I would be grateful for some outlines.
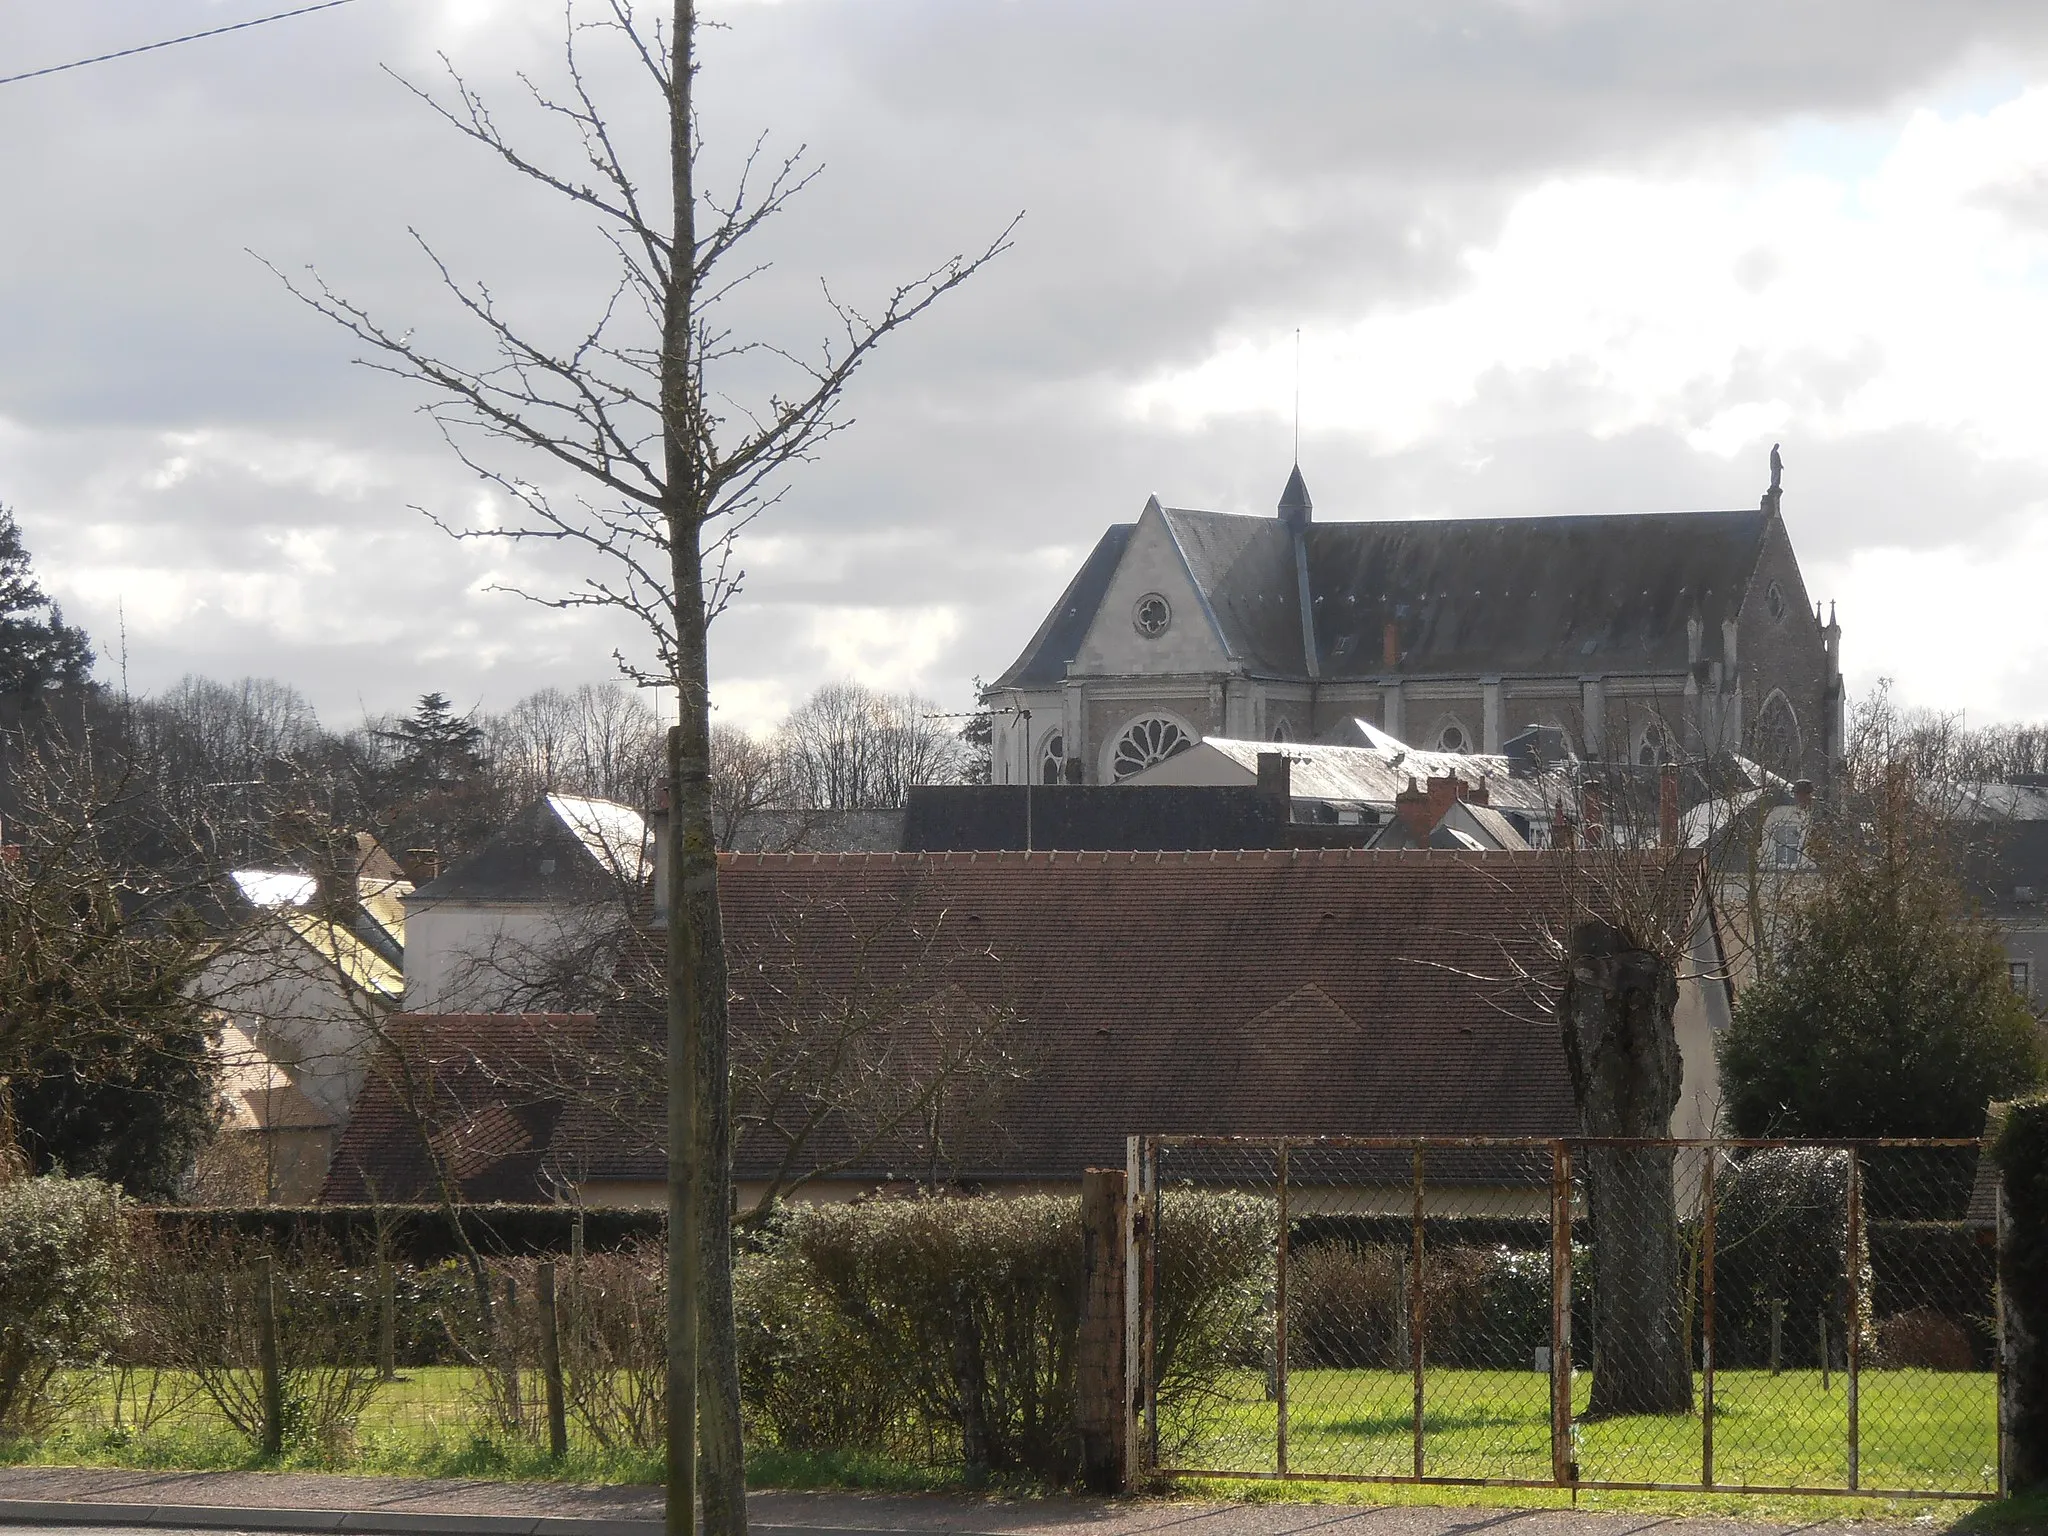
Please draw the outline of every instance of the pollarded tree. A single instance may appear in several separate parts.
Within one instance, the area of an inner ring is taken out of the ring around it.
[[[1895,755],[1853,774],[1846,814],[1822,821],[1808,836],[1807,851],[1817,867],[1811,888],[1788,906],[1782,949],[1756,983],[1742,994],[1720,1052],[1723,1093],[1730,1130],[1749,1136],[1976,1136],[1982,1129],[1986,1104],[2041,1082],[2044,1062],[2040,1024],[2030,1003],[2012,988],[1997,928],[1972,906],[1957,869],[1952,839],[1911,762]]]
[[[94,657],[88,638],[82,630],[65,623],[59,607],[47,597],[35,579],[15,515],[0,505],[0,695],[32,699],[53,688],[87,683]]]

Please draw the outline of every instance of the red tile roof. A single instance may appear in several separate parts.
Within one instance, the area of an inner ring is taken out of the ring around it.
[[[1566,916],[1558,854],[1314,850],[1131,854],[735,855],[720,859],[720,900],[730,954],[734,1054],[773,1049],[793,1017],[863,1005],[917,1018],[920,1011],[1015,1010],[1014,1036],[1030,1071],[994,1107],[978,1106],[954,1131],[948,1171],[965,1180],[1073,1179],[1083,1167],[1120,1163],[1129,1133],[1468,1135],[1572,1135],[1576,1121],[1557,1030],[1531,977],[1552,977],[1558,963],[1545,938]],[[591,1180],[661,1177],[659,1104],[644,1107],[645,1133],[625,1134],[618,1094],[600,1105],[568,1103],[547,1158]],[[922,1138],[909,1134],[856,1161],[848,1176],[917,1178],[929,1164]],[[420,1022],[451,1051],[482,1050],[481,1035],[516,1043],[531,1025],[471,1019]],[[762,1178],[778,1158],[770,1137],[742,1137],[735,1174]],[[343,1152],[367,1157],[377,1134],[351,1120]],[[844,1153],[853,1133],[835,1119],[812,1148]],[[892,1045],[900,1053],[930,1042],[912,1029]],[[657,1009],[639,1026],[659,1042]]]

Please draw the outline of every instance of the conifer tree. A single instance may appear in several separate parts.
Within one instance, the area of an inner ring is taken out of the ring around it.
[[[66,685],[81,685],[89,680],[94,655],[84,631],[64,622],[60,608],[48,598],[36,581],[16,518],[8,508],[0,504],[0,696],[38,697],[46,690]]]

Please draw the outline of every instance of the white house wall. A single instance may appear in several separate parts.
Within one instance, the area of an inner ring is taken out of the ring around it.
[[[405,963],[405,1007],[412,1012],[453,1013],[521,1010],[523,978],[535,975],[547,958],[587,939],[589,915],[581,910],[538,903],[467,903],[440,901],[408,907]]]

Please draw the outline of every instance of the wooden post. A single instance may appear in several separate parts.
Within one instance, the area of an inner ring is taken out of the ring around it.
[[[1782,1298],[1773,1296],[1769,1304],[1769,1371],[1772,1376],[1778,1376],[1781,1370],[1784,1303]],[[1823,1370],[1826,1361],[1823,1357]]]
[[[1077,1423],[1080,1431],[1083,1485],[1097,1493],[1121,1491],[1127,1478],[1124,1362],[1127,1252],[1125,1233],[1127,1179],[1125,1169],[1087,1169],[1083,1173],[1081,1205],[1082,1265],[1081,1311],[1075,1370]]]
[[[380,1256],[379,1271],[378,1370],[380,1379],[388,1382],[396,1377],[395,1353],[396,1331],[395,1273],[387,1255]]]
[[[1135,1490],[1144,1461],[1143,1447],[1145,1384],[1143,1339],[1145,1295],[1141,1284],[1145,1241],[1141,1139],[1136,1136],[1127,1137],[1125,1196],[1122,1218],[1125,1249],[1123,1336],[1124,1383],[1121,1409],[1123,1414],[1125,1491]]]
[[[267,1458],[281,1455],[283,1438],[283,1403],[276,1309],[273,1258],[266,1254],[260,1259],[257,1280],[258,1351],[262,1405],[261,1452]]]
[[[560,1353],[555,1264],[547,1260],[537,1267],[537,1297],[540,1313],[540,1357],[544,1374],[550,1457],[558,1462],[566,1458],[567,1450],[566,1406]]]
[[[506,1410],[510,1428],[517,1432],[523,1429],[524,1415],[518,1356],[518,1290],[516,1278],[508,1275],[505,1282],[505,1315],[499,1334],[501,1368],[503,1372]]]

